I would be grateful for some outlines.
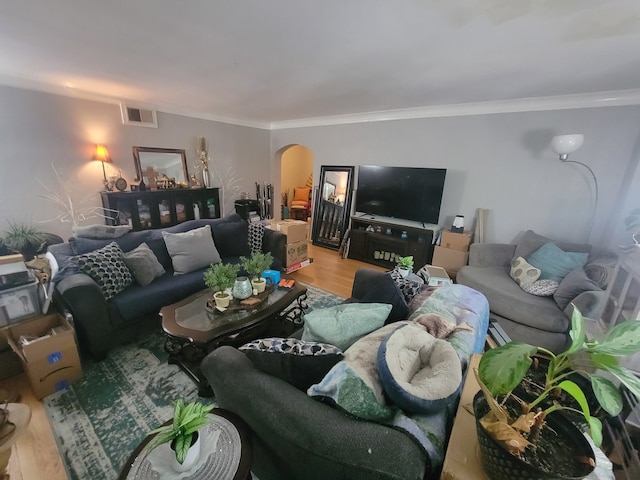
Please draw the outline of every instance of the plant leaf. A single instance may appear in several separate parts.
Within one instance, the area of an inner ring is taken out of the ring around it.
[[[607,367],[606,370],[613,375],[623,383],[638,400],[640,400],[640,379],[627,369],[618,366],[616,367]]]
[[[590,431],[590,435],[595,445],[599,447],[602,443],[602,423],[598,418],[594,417],[589,417],[588,420]]]
[[[596,418],[591,416],[588,404],[585,395],[577,384],[569,380],[565,380],[558,385],[558,387],[566,392],[570,395],[577,401],[581,408],[582,412],[590,427],[590,432],[592,439],[597,447],[602,443],[602,426],[600,421]]]
[[[576,306],[572,304],[573,308],[572,317],[572,327],[570,331],[570,336],[572,340],[571,346],[569,348],[565,353],[566,355],[573,353],[583,346],[585,339],[586,333],[584,327],[584,319],[581,313]]]
[[[183,464],[186,457],[187,452],[191,445],[191,440],[192,434],[187,435],[181,435],[176,438],[175,449],[176,459],[179,464]]]
[[[601,353],[606,353],[618,356],[630,355],[640,351],[640,321],[636,320],[629,320],[616,325],[607,332],[605,336],[592,350]]]
[[[516,342],[512,342],[485,352],[481,358],[478,369],[478,373],[481,380],[493,396],[509,393],[518,385],[528,370],[532,362],[531,356],[537,352],[537,347],[522,343]]]
[[[617,416],[621,411],[623,406],[622,403],[622,399],[620,393],[614,384],[607,379],[598,375],[590,375],[591,385],[597,400],[604,410],[612,416]]]

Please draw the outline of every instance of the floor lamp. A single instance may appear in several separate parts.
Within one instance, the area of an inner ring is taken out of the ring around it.
[[[587,236],[587,240],[591,235],[597,209],[599,192],[598,189],[598,181],[592,169],[587,165],[581,162],[573,160],[568,160],[569,154],[574,152],[582,146],[584,139],[584,134],[570,134],[564,135],[554,136],[551,141],[551,147],[559,156],[560,161],[567,163],[574,163],[582,166],[590,173],[594,183],[595,190],[594,201],[588,225]]]

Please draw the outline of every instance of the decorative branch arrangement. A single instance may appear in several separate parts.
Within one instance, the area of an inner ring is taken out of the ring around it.
[[[214,177],[218,179],[220,191],[221,217],[233,212],[235,207],[234,202],[238,198],[241,191],[241,178],[238,177],[231,165],[223,169],[213,168]]]

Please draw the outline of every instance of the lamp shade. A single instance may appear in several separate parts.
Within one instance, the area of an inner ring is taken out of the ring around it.
[[[579,149],[582,145],[584,141],[584,134],[568,134],[564,135],[554,136],[551,141],[551,147],[557,154],[562,155],[567,155]]]
[[[97,144],[95,147],[95,151],[93,155],[92,160],[94,160],[104,162],[112,162],[112,160],[110,156],[106,146],[104,145]]]

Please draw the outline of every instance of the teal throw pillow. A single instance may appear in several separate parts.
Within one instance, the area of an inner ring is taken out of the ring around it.
[[[343,304],[328,308],[315,310],[305,315],[302,340],[306,342],[319,342],[331,344],[345,351],[357,340],[371,332],[383,326],[392,308],[392,305],[376,303],[353,303],[349,304]]]
[[[588,253],[572,252],[566,252],[553,243],[549,241],[533,253],[528,257],[527,262],[536,268],[541,270],[540,280],[551,280],[560,283],[565,276],[573,270],[579,267],[583,267],[586,263],[588,259]]]

